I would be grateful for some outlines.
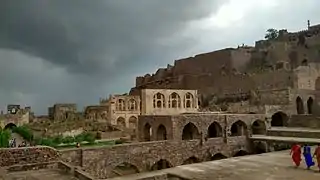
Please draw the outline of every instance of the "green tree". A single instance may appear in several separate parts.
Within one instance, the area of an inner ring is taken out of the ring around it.
[[[11,134],[9,130],[1,129],[0,127],[0,148],[5,148],[9,147],[9,141],[11,137]]]
[[[269,40],[273,40],[277,38],[279,34],[278,30],[271,28],[266,31],[265,39]]]
[[[13,128],[13,132],[19,134],[22,138],[23,136],[24,140],[31,141],[33,140],[33,134],[29,127],[25,126],[21,126]]]

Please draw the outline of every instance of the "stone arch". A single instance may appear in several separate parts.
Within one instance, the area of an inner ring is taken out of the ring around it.
[[[153,107],[156,108],[164,108],[165,106],[165,96],[161,93],[157,92],[159,93],[156,93],[153,97]]]
[[[244,150],[240,150],[236,152],[233,156],[234,157],[245,156],[250,154],[246,151]]]
[[[266,133],[266,125],[264,121],[260,120],[257,120],[253,122],[251,126],[252,134],[258,134],[265,135]]]
[[[13,128],[18,127],[13,123],[9,123],[5,125],[4,129],[8,129],[13,130]]]
[[[157,129],[157,140],[167,140],[167,131],[165,126],[161,124]]]
[[[302,66],[308,66],[308,60],[306,59],[304,59],[301,63]]]
[[[126,107],[125,108],[125,103],[124,99],[118,99],[116,109],[119,111],[125,111]]]
[[[201,162],[200,159],[199,159],[194,156],[192,156],[187,159],[183,161],[182,165],[192,164],[196,163],[200,163]]]
[[[266,153],[267,152],[267,148],[265,144],[261,142],[258,142],[253,144],[253,149],[255,154],[259,154]]]
[[[184,99],[184,107],[187,108],[193,108],[194,106],[194,98],[192,94],[188,92],[188,93],[185,94]]]
[[[129,106],[129,110],[132,111],[138,110],[137,109],[137,103],[135,99],[130,99],[128,102]]]
[[[228,157],[226,156],[221,153],[217,153],[215,154],[212,156],[211,156],[210,160],[215,161],[213,160],[218,160],[225,159]]]
[[[231,136],[242,136],[247,135],[247,126],[243,121],[239,120],[235,122],[234,122],[231,127]]]
[[[118,165],[112,169],[109,176],[107,177],[110,178],[111,178],[127,175],[139,173],[139,170],[136,166],[126,162],[125,162],[123,163],[122,163]]]
[[[136,129],[137,123],[137,118],[135,116],[131,116],[129,119],[129,128],[132,129]]]
[[[297,114],[304,114],[304,104],[302,99],[299,95],[296,99],[296,104]]]
[[[320,90],[320,77],[318,77],[315,82],[315,90]]]
[[[208,132],[207,137],[209,138],[222,137],[222,128],[219,123],[215,122],[213,122],[208,128]]]
[[[117,120],[117,126],[122,127],[120,128],[125,128],[126,127],[126,123],[124,118],[122,117],[118,117]]]
[[[277,126],[277,127],[281,126],[285,126],[286,122],[287,124],[288,116],[286,114],[280,111],[272,115],[271,126]]]
[[[173,167],[170,162],[164,159],[161,159],[155,163],[154,164],[151,168],[151,171],[160,170]]]
[[[190,122],[184,126],[182,133],[182,140],[189,140],[196,139],[200,137],[200,134],[198,128],[192,123]]]
[[[307,106],[308,114],[313,114],[313,107],[314,101],[312,97],[309,97],[307,101]]]
[[[174,92],[170,94],[168,103],[168,107],[171,108],[180,108],[181,106],[181,99],[179,95],[180,94],[178,94],[175,92]]]
[[[143,130],[144,140],[147,141],[151,141],[152,133],[152,128],[150,124],[148,123],[146,123]]]

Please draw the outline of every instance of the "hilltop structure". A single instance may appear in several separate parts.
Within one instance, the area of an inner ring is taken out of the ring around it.
[[[282,150],[288,148],[292,142],[309,143],[319,143],[320,115],[319,101],[320,97],[320,25],[310,26],[304,31],[292,33],[281,29],[275,38],[268,40],[257,41],[254,47],[244,46],[236,48],[229,48],[175,61],[173,66],[159,69],[155,74],[136,78],[136,86],[131,89],[129,94],[119,95],[112,95],[105,99],[100,99],[99,104],[86,107],[84,113],[79,114],[74,104],[58,104],[49,109],[49,116],[54,122],[59,119],[64,121],[82,119],[88,121],[114,125],[122,130],[133,129],[132,133],[137,136],[135,143],[96,148],[80,148],[57,151],[47,147],[34,147],[29,151],[9,150],[0,150],[1,167],[8,171],[21,167],[44,163],[51,164],[61,160],[56,167],[75,175],[80,179],[99,179],[110,178],[148,171],[160,170],[177,166],[232,157]],[[161,179],[169,179],[167,173]],[[22,156],[27,157],[22,161],[18,161]]]

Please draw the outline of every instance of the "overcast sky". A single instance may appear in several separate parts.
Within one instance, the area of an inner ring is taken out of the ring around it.
[[[136,76],[154,72],[157,68],[172,64],[175,59],[192,56],[201,53],[227,47],[235,47],[242,43],[253,45],[255,40],[262,39],[267,28],[286,28],[291,31],[306,29],[308,18],[314,24],[320,23],[320,0],[23,0],[0,0],[0,109],[5,110],[8,103],[32,106],[36,114],[47,114],[47,107],[57,103],[78,103],[78,109],[82,110],[84,105],[98,104],[100,97],[106,97],[111,93],[126,93],[134,85]]]

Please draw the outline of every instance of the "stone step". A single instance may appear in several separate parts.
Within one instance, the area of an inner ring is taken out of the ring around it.
[[[7,174],[5,179],[3,180],[20,179],[25,179],[25,178],[29,180],[44,180],[42,179],[49,180],[78,180],[73,175],[69,174],[67,174],[59,170],[55,169],[40,169],[42,170],[23,171],[19,172],[15,172],[9,173]]]
[[[270,129],[268,129],[267,134],[269,136],[274,136],[289,137],[293,137],[310,138],[319,138],[320,140],[320,129],[303,128],[287,127],[273,127]]]
[[[289,137],[275,136],[257,135],[252,135],[250,138],[250,139],[255,140],[262,140],[276,142],[284,142],[295,143],[293,142],[299,143],[303,143],[316,144],[320,143],[320,138],[309,138],[293,137]]]

